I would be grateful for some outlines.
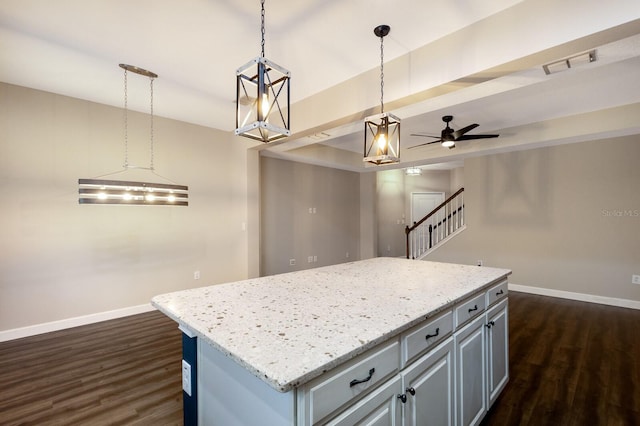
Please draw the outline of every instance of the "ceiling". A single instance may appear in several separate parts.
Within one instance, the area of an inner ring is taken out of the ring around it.
[[[640,3],[635,0],[620,0],[614,9],[598,2],[535,0],[401,0],[395,3],[379,0],[267,0],[266,5],[266,57],[291,71],[292,137],[278,143],[257,146],[253,141],[238,138],[248,145],[269,155],[357,171],[373,171],[362,163],[363,117],[380,111],[380,44],[372,29],[381,23],[391,25],[391,33],[385,39],[385,109],[402,118],[402,166],[457,162],[474,155],[620,135],[640,133],[636,117],[640,96]],[[123,74],[118,63],[129,63],[152,71],[160,75],[154,84],[154,111],[157,115],[230,132],[234,131],[235,69],[260,54],[260,2],[256,0],[191,0],[183,2],[164,0],[1,0],[0,5],[0,81],[119,107],[123,104]],[[479,122],[473,133],[501,133],[498,139],[463,142],[452,151],[436,144],[414,149],[406,149],[427,140],[408,135],[418,132],[439,133],[443,126],[441,115],[454,115],[453,129]],[[596,47],[598,61],[546,76],[540,65]],[[148,111],[148,85],[129,80],[129,109]]]

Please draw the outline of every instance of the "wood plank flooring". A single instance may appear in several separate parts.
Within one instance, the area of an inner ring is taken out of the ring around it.
[[[0,343],[0,425],[182,425],[181,357],[181,335],[176,323],[157,311],[7,342]]]
[[[157,311],[9,342],[0,343],[0,425],[182,425],[182,403],[180,363],[181,353],[180,333],[175,323]],[[626,426],[640,425],[640,311],[510,292],[510,382],[485,419],[483,425]]]
[[[627,426],[640,425],[640,311],[609,306],[520,293],[509,292],[510,370],[510,382],[483,421],[483,425],[508,425]]]

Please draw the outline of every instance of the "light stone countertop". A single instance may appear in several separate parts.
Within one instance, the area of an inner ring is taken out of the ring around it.
[[[152,300],[152,305],[242,366],[280,392],[286,392],[312,379],[451,306],[474,293],[506,278],[512,271],[503,269],[391,258],[375,258],[366,260],[187,290],[155,296]]]

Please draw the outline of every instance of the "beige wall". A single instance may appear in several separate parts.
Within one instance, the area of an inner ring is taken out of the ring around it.
[[[358,173],[272,158],[263,157],[260,164],[261,186],[261,275],[268,275],[352,261],[360,259],[360,177]],[[311,263],[307,262],[309,256],[316,256],[317,260]],[[290,259],[295,259],[296,265],[290,265]]]
[[[631,284],[631,275],[640,273],[640,168],[640,136],[588,142],[482,157],[466,160],[464,169],[466,221],[469,228],[426,259],[431,260],[475,264],[477,260],[483,260],[485,265],[509,268],[514,271],[510,281],[520,285],[636,301],[640,301],[640,286]]]
[[[155,294],[245,278],[247,274],[247,234],[241,225],[247,221],[246,145],[230,134],[159,117],[155,121],[155,166],[158,173],[190,188],[190,205],[186,207],[102,206],[79,205],[77,199],[77,179],[93,177],[121,169],[123,162],[122,109],[0,83],[0,253],[0,331],[144,304]],[[148,166],[148,116],[136,113],[129,113],[129,163]],[[196,269],[202,272],[198,282],[192,277]]]

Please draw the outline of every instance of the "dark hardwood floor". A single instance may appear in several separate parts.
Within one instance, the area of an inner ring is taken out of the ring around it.
[[[7,342],[0,343],[0,425],[182,425],[181,357],[181,335],[176,323],[157,311]]]
[[[182,404],[180,363],[181,353],[180,333],[175,323],[156,311],[139,315],[8,342],[0,343],[0,425],[182,425]],[[640,425],[640,311],[510,292],[510,382],[485,419],[482,425],[567,425],[571,426],[594,425]]]
[[[640,311],[609,306],[520,293],[509,292],[510,382],[483,421],[483,426],[494,425],[566,425],[570,426],[597,425],[640,425]]]

